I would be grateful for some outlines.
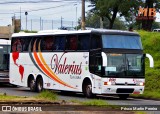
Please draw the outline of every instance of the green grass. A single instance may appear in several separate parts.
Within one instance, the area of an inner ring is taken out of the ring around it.
[[[160,101],[160,92],[158,91],[144,91],[144,93],[139,95],[131,95],[131,96],[140,98],[153,99],[159,99]]]
[[[31,31],[27,30],[23,30],[20,32],[31,33],[37,33],[37,31]]]
[[[119,106],[113,105],[111,105],[104,100],[94,99],[93,100],[83,101],[85,102],[80,102],[80,104],[88,106],[93,106],[100,107],[104,107],[114,109],[119,108]]]
[[[0,101],[5,100],[11,100],[19,98],[18,96],[12,96],[4,95],[0,95]]]
[[[43,91],[36,96],[35,98],[41,99],[44,100],[54,101],[58,99],[56,98],[58,98],[56,94],[51,91],[47,90],[45,90]]]
[[[144,49],[144,53],[148,53],[151,54],[154,59],[154,68],[150,68],[149,65],[149,61],[146,57],[145,74],[145,91],[143,95],[137,95],[139,96],[147,98],[160,98],[160,71],[159,73],[160,69],[160,33],[156,32],[139,31],[137,32],[139,33],[141,37],[142,43]]]
[[[95,100],[91,100],[83,102],[82,103],[83,105],[92,106],[108,106],[109,105],[106,101],[102,100],[93,99]]]
[[[136,111],[135,114],[148,114],[146,112],[140,111]]]
[[[83,105],[90,106],[101,106],[99,107],[105,106],[109,106],[109,104],[104,100],[97,99],[93,99],[93,100],[82,101],[76,100],[71,100],[71,102],[76,103]]]

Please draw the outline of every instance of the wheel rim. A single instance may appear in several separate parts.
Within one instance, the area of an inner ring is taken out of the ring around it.
[[[87,96],[91,96],[91,92],[92,88],[91,90],[91,85],[87,85],[86,90],[86,94]]]
[[[41,91],[43,87],[42,81],[41,78],[38,82],[38,90]]]
[[[31,90],[34,90],[35,86],[35,81],[32,79],[30,82],[30,86]]]

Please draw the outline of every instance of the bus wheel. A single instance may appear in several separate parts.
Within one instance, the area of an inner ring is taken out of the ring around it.
[[[35,92],[36,89],[35,82],[34,78],[30,78],[29,83],[30,91]]]
[[[93,96],[92,89],[92,85],[88,83],[88,84],[85,85],[84,91],[84,95],[88,98],[92,98]]]
[[[123,100],[127,99],[129,96],[129,94],[118,94],[119,98]]]
[[[43,79],[41,77],[37,79],[36,84],[36,90],[37,92],[41,92],[43,89]]]

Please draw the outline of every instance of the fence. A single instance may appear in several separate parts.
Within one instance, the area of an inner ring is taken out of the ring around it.
[[[75,28],[76,24],[76,22],[74,21],[65,21],[64,19],[62,20],[63,19],[59,20],[45,20],[41,18],[39,19],[27,19],[27,23],[25,19],[21,21],[22,27],[21,25],[21,30],[28,30],[33,31],[46,30],[50,30],[57,29],[62,27]]]

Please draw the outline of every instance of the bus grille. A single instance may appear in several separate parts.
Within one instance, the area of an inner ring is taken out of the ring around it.
[[[127,85],[135,86],[137,84],[129,84],[119,83],[115,83],[115,85],[124,85],[129,86]]]
[[[118,88],[116,93],[133,93],[134,89],[130,89]]]

